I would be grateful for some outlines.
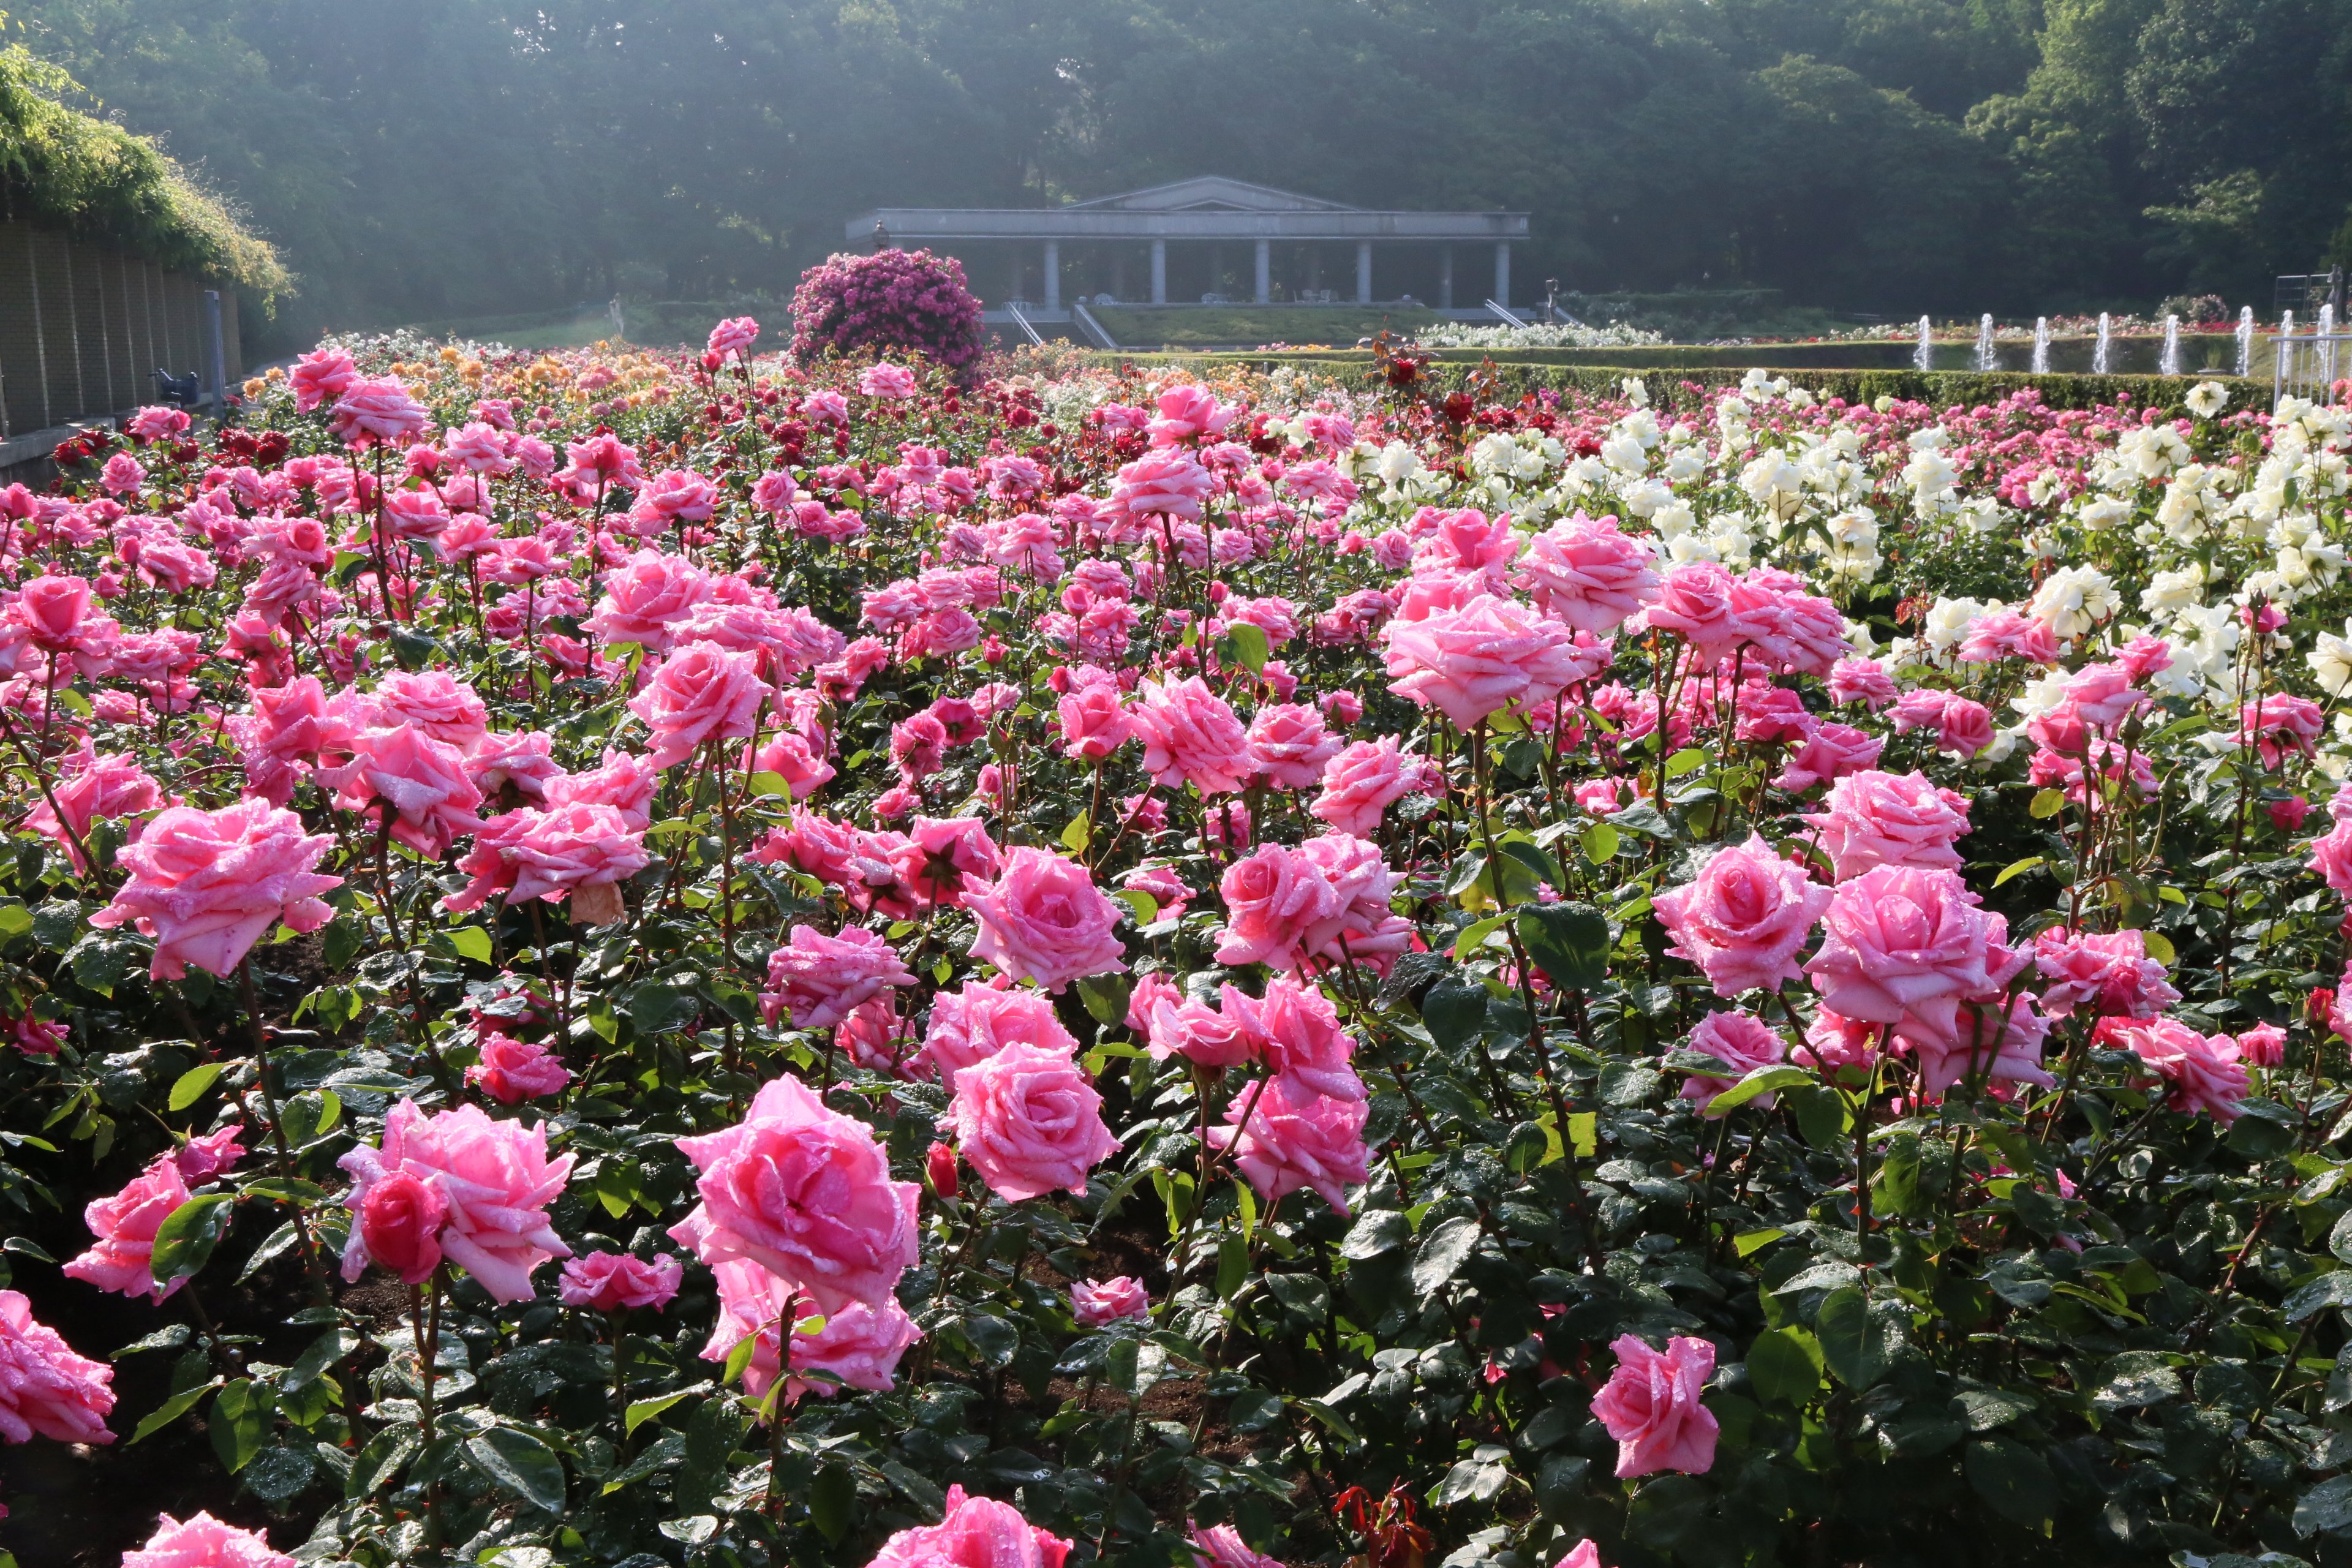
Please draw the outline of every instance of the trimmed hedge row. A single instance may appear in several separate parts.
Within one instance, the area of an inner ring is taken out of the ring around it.
[[[1770,372],[1826,398],[1867,405],[1883,396],[1947,407],[1991,404],[2026,388],[2037,391],[2047,406],[2085,408],[2124,401],[2178,412],[2189,387],[2211,380],[2228,389],[2231,410],[2269,405],[2272,386],[2265,381],[2222,375],[2183,376],[2065,374],[1790,367]],[[1642,376],[1653,403],[1665,407],[1695,403],[1708,390],[1739,384],[1747,371],[1743,368],[1540,363],[1517,358],[1483,363],[1453,359],[1432,363],[1423,374],[1446,391],[1461,386],[1475,374],[1486,376],[1496,390],[1514,397],[1544,388],[1591,395],[1616,395],[1628,376]],[[1374,374],[1370,355],[1359,353],[1100,355],[1101,359],[1190,366],[1245,365],[1268,371],[1284,364],[1321,369],[1347,379]]]
[[[171,270],[191,272],[242,287],[267,300],[291,287],[292,279],[269,244],[248,232],[220,202],[195,187],[180,166],[146,140],[56,101],[58,97],[80,90],[71,78],[18,47],[0,48],[0,194],[9,216],[61,228],[96,242],[114,245]]]

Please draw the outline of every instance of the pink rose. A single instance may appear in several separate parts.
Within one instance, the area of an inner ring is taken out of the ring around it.
[[[898,1531],[887,1539],[866,1568],[1063,1568],[1074,1543],[1029,1524],[1013,1506],[983,1497],[968,1496],[959,1484],[948,1488],[943,1521],[937,1526],[919,1526]]]
[[[1083,1194],[1089,1169],[1120,1147],[1099,1115],[1101,1099],[1068,1051],[1015,1043],[958,1072],[947,1124],[955,1131],[961,1153],[997,1194],[1011,1201],[1024,1201],[1057,1187]]]
[[[751,348],[760,335],[760,324],[749,315],[721,320],[712,328],[707,341],[707,352],[723,358],[731,354],[749,358]]]
[[[484,1031],[478,1041],[479,1060],[467,1069],[466,1080],[502,1104],[514,1105],[527,1100],[560,1093],[572,1080],[570,1069],[543,1044],[517,1039],[496,1030]]]
[[[2053,1017],[2065,1017],[2087,1004],[2102,1016],[2152,1018],[2180,1000],[2178,991],[2169,984],[2165,965],[2147,956],[2143,932],[2129,928],[2111,933],[2074,933],[2055,926],[2036,934],[2032,955],[2040,974],[2048,982],[2042,996],[2042,1007]]]
[[[1391,689],[1425,707],[1436,707],[1461,730],[1470,730],[1490,714],[1512,703],[1547,701],[1586,672],[1569,629],[1508,601],[1481,593],[1455,610],[1438,610],[1418,620],[1392,620],[1383,630]]]
[[[2274,1024],[2262,1023],[2234,1036],[2242,1061],[2253,1067],[2273,1068],[2281,1064],[2284,1059],[2286,1035],[2284,1029]]]
[[[1321,792],[1307,808],[1308,814],[1345,834],[1366,837],[1377,831],[1388,806],[1424,785],[1426,760],[1403,753],[1399,738],[1389,734],[1374,741],[1351,743],[1329,758],[1323,766]]]
[[[593,770],[551,777],[545,784],[545,800],[551,808],[576,803],[614,806],[626,828],[641,834],[649,826],[653,798],[658,785],[658,769],[647,758],[609,748],[603,752],[601,765]]]
[[[320,769],[320,781],[337,791],[334,803],[341,809],[357,812],[375,804],[390,825],[391,837],[429,859],[441,860],[456,838],[478,827],[481,796],[460,749],[432,739],[420,728],[404,724],[395,728],[370,729],[352,739],[352,759],[342,766]]]
[[[159,1514],[157,1530],[143,1546],[122,1554],[121,1568],[297,1568],[298,1559],[270,1548],[265,1531],[242,1530],[226,1523],[201,1510],[185,1521],[176,1521],[168,1514]]]
[[[856,1300],[825,1316],[824,1327],[814,1333],[793,1331],[793,1322],[812,1313],[799,1289],[745,1259],[722,1261],[716,1268],[721,1310],[700,1357],[724,1363],[745,1339],[753,1339],[755,1347],[742,1375],[746,1394],[761,1400],[781,1371],[787,1376],[782,1401],[788,1406],[808,1391],[828,1398],[842,1385],[887,1392],[894,1386],[897,1363],[920,1333],[893,1297],[876,1306]],[[789,1372],[779,1352],[780,1340],[790,1335]],[[830,1374],[820,1378],[802,1378],[803,1371]]]
[[[2004,1008],[1997,995],[1950,1005],[1927,1007],[1906,1018],[1897,1036],[1913,1047],[1920,1070],[1922,1098],[1932,1101],[1966,1079],[1980,1078],[1992,1082],[2054,1087],[2055,1080],[2042,1067],[2042,1053],[2049,1025],[2034,1006],[2032,996],[2017,995]]]
[[[1870,1068],[1878,1058],[1882,1028],[1867,1022],[1843,1018],[1824,1005],[1817,1009],[1813,1022],[1805,1028],[1803,1043],[1790,1050],[1790,1060],[1827,1073],[1843,1068]]]
[[[1747,842],[1716,851],[1692,882],[1658,894],[1653,901],[1661,923],[1674,940],[1669,951],[1701,966],[1718,995],[1728,998],[1756,986],[1774,990],[1799,973],[1798,956],[1832,898],[1832,890],[1812,882],[1801,868],[1780,857],[1761,838],[1752,835]]]
[[[1085,680],[1060,698],[1056,710],[1065,752],[1075,760],[1092,763],[1108,757],[1134,732],[1131,719],[1121,705],[1118,686],[1109,679]],[[1081,667],[1082,674],[1092,667]]]
[[[1327,763],[1340,751],[1341,742],[1328,732],[1321,710],[1307,705],[1280,704],[1263,707],[1254,717],[1248,731],[1249,760],[1258,775],[1269,779],[1276,787],[1288,790],[1304,789],[1320,783]]]
[[[1191,1528],[1193,1568],[1286,1568],[1279,1561],[1254,1552],[1232,1525],[1223,1524],[1204,1528],[1195,1523]]]
[[[1318,986],[1279,976],[1269,983],[1263,999],[1253,999],[1228,984],[1223,990],[1223,1012],[1241,1032],[1251,1055],[1263,1061],[1271,1072],[1316,1093],[1343,1100],[1365,1100],[1368,1093],[1351,1065],[1354,1042],[1341,1027],[1335,1006]]]
[[[427,410],[410,395],[405,385],[396,378],[359,376],[348,381],[331,411],[331,427],[335,436],[352,447],[363,448],[383,442],[400,442],[421,432],[428,418]]]
[[[2095,663],[2084,666],[2066,680],[2063,696],[2085,724],[2111,732],[2129,716],[2152,701],[2151,697],[2133,689],[2134,675],[2120,663]]]
[[[359,378],[356,365],[351,355],[343,351],[322,348],[301,355],[289,374],[289,386],[295,392],[298,410],[306,414],[340,397]]]
[[[1897,693],[1893,679],[1881,661],[1857,657],[1840,658],[1832,667],[1828,682],[1831,701],[1841,706],[1860,702],[1874,711],[1896,700]]]
[[[162,786],[127,753],[95,754],[87,739],[76,752],[61,761],[60,776],[45,796],[37,799],[24,823],[25,827],[43,835],[64,847],[77,872],[88,871],[76,842],[86,842],[93,821],[120,819],[142,815],[162,805]]]
[[[1580,1540],[1552,1568],[1603,1568],[1596,1543],[1588,1538]]]
[[[564,1304],[608,1312],[625,1309],[663,1308],[677,1295],[682,1277],[682,1263],[676,1255],[662,1253],[648,1260],[632,1255],[600,1250],[565,1262],[558,1295]]]
[[[1714,1370],[1716,1352],[1709,1342],[1687,1336],[1672,1336],[1665,1352],[1657,1352],[1633,1334],[1625,1334],[1612,1343],[1620,1363],[1591,1405],[1591,1411],[1619,1445],[1618,1478],[1630,1479],[1666,1470],[1702,1475],[1713,1466],[1719,1429],[1717,1420],[1700,1400]]]
[[[1227,910],[1227,923],[1215,954],[1219,963],[1230,965],[1260,963],[1288,970],[1303,963],[1308,947],[1320,944],[1320,934],[1345,913],[1339,894],[1310,861],[1286,847],[1269,843],[1226,869],[1219,889]]]
[[[561,1194],[577,1157],[547,1158],[546,1125],[492,1120],[477,1106],[467,1105],[426,1115],[410,1100],[401,1100],[387,1115],[382,1149],[360,1146],[338,1162],[354,1183],[344,1201],[355,1215],[363,1215],[372,1188],[399,1172],[433,1184],[447,1209],[436,1239],[449,1260],[464,1267],[496,1300],[510,1303],[531,1298],[530,1272],[550,1258],[571,1257],[571,1250],[553,1231],[546,1209]],[[362,1226],[355,1226],[342,1262],[346,1279],[356,1279],[371,1258]]]
[[[1520,564],[1522,579],[1537,608],[1575,630],[1597,635],[1611,630],[1658,595],[1661,584],[1648,544],[1622,534],[1613,516],[1593,521],[1580,511],[1531,539]]]
[[[969,882],[964,900],[979,924],[970,954],[1016,979],[1032,978],[1043,990],[1060,992],[1074,979],[1116,971],[1124,962],[1124,947],[1113,931],[1123,909],[1102,893],[1085,867],[1049,851],[1022,846],[1006,852],[1000,875],[992,882]]]
[[[1938,750],[1964,761],[1973,760],[1992,745],[1994,737],[1990,712],[1983,704],[1955,695],[1947,699],[1937,720]]]
[[[1883,750],[1885,740],[1847,725],[1832,722],[1817,722],[1811,726],[1772,782],[1774,786],[1793,795],[1876,766]]]
[[[487,710],[481,699],[470,685],[438,670],[417,673],[397,673],[385,677],[372,695],[377,717],[373,727],[390,728],[405,726],[419,729],[429,738],[464,752],[471,752],[482,742],[487,732]]]
[[[245,1128],[233,1124],[206,1136],[193,1138],[179,1148],[173,1156],[184,1181],[194,1186],[202,1184],[235,1166],[247,1152],[240,1141]]]
[[[1246,732],[1232,708],[1196,676],[1160,684],[1147,679],[1128,716],[1131,730],[1144,746],[1143,769],[1158,784],[1172,787],[1190,781],[1203,795],[1242,790],[1251,772]]]
[[[1746,633],[1733,616],[1734,578],[1716,563],[1701,561],[1677,566],[1666,573],[1661,592],[1645,615],[1648,627],[1678,635],[1690,645],[1693,658],[1700,668],[1715,668],[1742,640]]]
[[[1725,1062],[1742,1077],[1756,1068],[1777,1065],[1786,1058],[1786,1039],[1759,1018],[1740,1012],[1714,1012],[1703,1017],[1687,1040],[1685,1048]],[[1704,1116],[1717,1114],[1706,1109],[1713,1099],[1736,1084],[1737,1079],[1694,1075],[1685,1079],[1680,1095],[1695,1102]],[[1760,1109],[1769,1110],[1778,1097],[1768,1092],[1752,1102]]]
[[[2206,1036],[2173,1018],[2158,1018],[2124,1026],[2120,1042],[2134,1051],[2168,1085],[2168,1103],[2176,1110],[2192,1114],[2203,1110],[2225,1127],[2238,1119],[2250,1082],[2238,1043],[2227,1035]]]
[[[1187,452],[1154,451],[1118,469],[1113,489],[1113,502],[1120,510],[1139,516],[1157,515],[1166,519],[1197,520],[1202,515],[1202,504],[1214,488],[1214,478]]]
[[[788,942],[770,955],[767,991],[761,993],[761,1012],[772,1028],[789,1014],[793,1028],[814,1029],[833,1027],[869,999],[891,988],[914,984],[914,977],[887,942],[864,928],[849,927],[836,939],[802,923],[793,925]]]
[[[2024,956],[2006,947],[2006,919],[1979,908],[1979,900],[1953,871],[1882,865],[1838,887],[1826,916],[1824,942],[1818,954],[1805,966],[1826,1005],[1846,1017],[1892,1025],[1936,1008],[1948,1016],[1959,1001],[1996,992],[2024,965]]]
[[[1369,1180],[1369,1151],[1362,1135],[1369,1110],[1368,1101],[1319,1095],[1299,1080],[1277,1075],[1235,1095],[1224,1112],[1225,1127],[1210,1129],[1210,1141],[1214,1149],[1234,1151],[1235,1163],[1269,1206],[1298,1188],[1313,1189],[1343,1215],[1349,1213],[1345,1189]]]
[[[174,1158],[169,1153],[158,1155],[139,1176],[113,1195],[92,1200],[84,1209],[84,1221],[97,1240],[95,1246],[63,1265],[63,1273],[105,1289],[133,1297],[143,1293],[157,1302],[174,1293],[184,1281],[176,1279],[165,1286],[155,1279],[150,1266],[156,1231],[172,1212],[189,1200],[189,1190]]]
[[[628,701],[629,710],[652,729],[651,761],[656,768],[666,768],[689,758],[705,741],[742,739],[754,734],[770,689],[760,678],[757,655],[728,649],[708,641],[688,643],[668,654],[646,688]]]
[[[1149,1320],[1150,1300],[1141,1280],[1122,1275],[1104,1281],[1087,1280],[1075,1281],[1070,1288],[1073,1313],[1080,1327],[1099,1329],[1122,1320]]]
[[[683,557],[645,549],[630,556],[626,564],[604,575],[604,591],[588,625],[589,631],[607,643],[638,643],[650,654],[667,653],[672,645],[672,628],[712,595],[710,575]]]
[[[34,1320],[26,1296],[14,1290],[0,1289],[0,1436],[12,1443],[26,1443],[37,1434],[59,1442],[102,1445],[114,1440],[104,1421],[116,1401],[110,1386],[114,1368],[77,1354],[54,1330]]]
[[[625,917],[620,886],[651,862],[643,844],[643,829],[631,826],[618,807],[575,801],[530,816],[525,829],[506,842],[505,850],[518,870],[506,901],[518,904],[536,898],[551,901],[569,896],[572,919],[588,926],[610,924]]]
[[[1820,814],[1807,816],[1803,820],[1821,830],[1820,845],[1830,855],[1837,879],[1842,883],[1878,865],[1954,869],[1962,863],[1952,845],[1969,831],[1966,799],[1955,792],[1934,785],[1917,772],[1899,776],[1874,770],[1842,777],[1832,786]]]
[[[131,875],[109,905],[90,917],[90,924],[109,930],[130,921],[157,942],[150,973],[154,979],[181,979],[189,963],[217,975],[231,974],[251,948],[278,921],[304,933],[324,926],[334,912],[315,896],[340,885],[341,879],[315,874],[312,869],[334,842],[330,835],[305,836],[299,818],[260,799],[249,799],[214,813],[179,805],[160,813],[137,842],[123,848],[117,858]]]
[[[1160,1060],[1175,1054],[1208,1068],[1238,1066],[1252,1059],[1256,1047],[1234,1016],[1192,1000],[1157,975],[1145,975],[1130,1003],[1129,1023],[1146,1035],[1148,1054]]]
[[[1010,1045],[1020,1044],[1074,1054],[1079,1044],[1060,1023],[1049,1000],[1035,992],[967,983],[960,994],[939,993],[934,999],[919,1061],[937,1068],[945,1088],[953,1092],[960,1074]]]
[[[418,1284],[429,1278],[444,1258],[439,1237],[446,1219],[447,1205],[437,1184],[405,1170],[394,1170],[370,1184],[355,1214],[353,1232],[368,1260],[396,1273],[405,1284]]]
[[[667,1234],[712,1265],[731,1258],[748,1258],[808,1292],[820,1312],[830,1312],[855,1300],[875,1304],[889,1297],[903,1272],[917,1258],[917,1186],[890,1180],[887,1157],[866,1124],[826,1109],[802,1081],[786,1076],[762,1087],[743,1123],[719,1132],[677,1141],[699,1170],[698,1207]]]
[[[898,882],[925,902],[951,906],[962,905],[966,888],[974,880],[984,882],[995,877],[1003,865],[1001,853],[980,817],[941,819],[917,816],[904,841],[894,847],[888,858]]]

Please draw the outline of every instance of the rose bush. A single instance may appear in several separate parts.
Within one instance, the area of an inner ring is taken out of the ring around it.
[[[158,1464],[194,1489],[105,1546],[137,1562],[572,1564],[1436,1563],[1679,1568],[1801,1562],[2352,1562],[2352,1194],[2344,984],[2352,873],[2352,589],[2342,579],[2351,417],[2300,403],[2234,414],[2218,385],[2176,410],[1829,405],[1759,373],[1737,390],[1497,402],[1391,368],[1378,387],[1029,364],[761,356],[742,318],[693,358],[338,342],[251,386],[236,424],[78,437],[53,487],[0,489],[0,749],[12,841],[0,860],[1,1440],[79,1446],[98,1486]]]

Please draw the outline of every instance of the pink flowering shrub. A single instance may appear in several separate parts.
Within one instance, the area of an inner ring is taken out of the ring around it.
[[[962,371],[975,360],[981,344],[981,304],[966,285],[961,262],[923,250],[910,252],[894,248],[869,255],[837,253],[804,273],[793,295],[793,353],[805,359],[824,354],[870,351],[919,353],[951,371]]]

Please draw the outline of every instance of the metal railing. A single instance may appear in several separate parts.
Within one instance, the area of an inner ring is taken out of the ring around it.
[[[2320,332],[2315,327],[2311,332],[2282,335],[2274,338],[2273,408],[2280,398],[2293,395],[2325,404],[2336,401],[2336,386],[2341,376],[2352,370],[2352,353],[2346,350],[2352,342],[2352,331]]]
[[[1102,349],[1110,352],[1118,352],[1119,345],[1087,308],[1084,300],[1076,300],[1072,308],[1076,320],[1096,339]]]
[[[1486,308],[1500,318],[1507,326],[1522,330],[1528,325],[1527,321],[1491,298],[1485,301]]]
[[[1045,341],[1034,326],[1027,318],[1019,301],[1008,301],[1006,310],[1033,345],[1042,346]]]

